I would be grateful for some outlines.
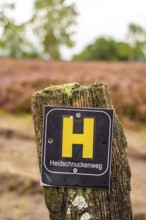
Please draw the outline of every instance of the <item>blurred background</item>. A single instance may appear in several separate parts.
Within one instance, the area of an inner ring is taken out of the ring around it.
[[[44,202],[43,191],[39,184],[39,173],[33,126],[30,106],[32,93],[53,84],[58,84],[71,82],[92,83],[96,82],[108,84],[112,101],[120,120],[123,124],[128,143],[127,151],[132,173],[132,177],[131,181],[132,187],[131,197],[135,219],[140,220],[146,219],[146,147],[146,33],[146,14],[145,12],[146,4],[145,0],[98,0],[87,1],[79,0],[27,0],[23,1],[17,0],[0,0],[0,153],[0,219],[5,220],[31,220],[48,219],[48,213]]]

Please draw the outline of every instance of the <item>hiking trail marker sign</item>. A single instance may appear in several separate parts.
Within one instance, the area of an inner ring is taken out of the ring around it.
[[[78,187],[105,188],[110,188],[110,178],[111,156],[112,133],[113,127],[113,109],[85,108],[64,107],[48,106],[44,106],[44,116],[43,139],[42,160],[41,183],[42,185],[53,186]]]

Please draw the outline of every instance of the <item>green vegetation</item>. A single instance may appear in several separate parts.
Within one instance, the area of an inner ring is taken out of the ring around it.
[[[73,57],[74,60],[102,60],[127,61],[132,60],[137,61],[142,60],[146,60],[146,39],[145,41],[146,36],[146,32],[138,25],[134,24],[130,24],[128,28],[127,41],[122,41],[120,42],[108,37],[100,37],[96,39],[93,43],[88,45],[78,54]]]
[[[72,34],[71,28],[75,23],[75,19],[77,15],[74,4],[68,5],[67,5],[65,0],[56,0],[58,1],[50,0],[35,0],[34,7],[34,13],[30,23],[32,23],[34,32],[37,36],[39,41],[43,48],[43,52],[50,57],[48,58],[50,59],[54,59],[56,60],[61,58],[60,53],[60,47],[63,45],[67,45],[65,46],[71,47],[73,46],[73,42],[71,39]]]
[[[71,47],[75,44],[72,40],[72,35],[74,34],[73,29],[76,23],[77,12],[74,4],[67,4],[66,0],[34,0],[33,10],[32,17],[27,21],[23,23],[17,23],[14,18],[11,14],[12,11],[15,11],[15,6],[13,3],[5,4],[0,5],[1,6],[0,13],[0,23],[1,27],[0,32],[0,56],[6,57],[23,58],[41,58],[49,60],[61,60],[61,47],[64,46]],[[132,23],[128,27],[127,34],[124,41],[118,41],[110,37],[102,36],[96,38],[94,42],[88,45],[78,54],[74,55],[73,60],[94,60],[125,61],[146,61],[146,30],[139,25]]]
[[[75,9],[75,5],[73,4],[68,5],[65,0],[56,0],[58,1],[50,0],[34,0],[34,8],[33,12],[32,17],[29,21],[22,23],[18,25],[9,12],[15,10],[15,4],[5,4],[1,5],[0,16],[1,33],[0,34],[0,55],[6,57],[23,58],[27,57],[34,58],[44,58],[58,60],[56,59],[61,59],[60,51],[60,47],[64,45],[70,47],[74,46],[71,37],[74,32],[70,29],[76,24],[75,20],[77,13]],[[28,36],[28,32],[31,33],[32,39],[30,40]]]
[[[15,9],[15,5],[13,4],[6,4],[1,6],[0,17],[0,23],[2,31],[1,30],[0,43],[0,55],[6,57],[15,57],[13,58],[28,57],[35,58],[39,57],[39,54],[36,49],[32,42],[27,38],[26,32],[26,28],[27,28],[25,23],[21,24],[18,25],[14,20],[12,17],[8,16],[8,15],[11,11]]]
[[[131,48],[127,43],[121,42],[117,42],[111,38],[101,37],[99,38],[97,38],[94,43],[89,45],[80,53],[74,56],[74,59],[77,60],[128,60],[128,49],[132,49]]]

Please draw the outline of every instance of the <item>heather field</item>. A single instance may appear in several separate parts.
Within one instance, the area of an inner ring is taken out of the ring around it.
[[[73,62],[69,63],[65,62],[50,62],[30,60],[0,60],[0,92],[1,96],[0,103],[2,109],[13,112],[30,112],[30,99],[32,94],[39,89],[46,87],[52,84],[56,84],[73,82],[88,83],[92,83],[96,82],[103,83],[107,84],[111,93],[112,102],[117,111],[119,116],[125,118],[131,119],[135,121],[146,122],[146,94],[145,90],[146,86],[146,63],[139,63],[95,62]]]
[[[146,95],[145,91],[146,87],[146,63],[140,63],[86,62],[50,62],[31,60],[5,60],[1,59],[0,62],[0,110],[0,187],[0,219],[5,220],[48,220],[48,213],[44,201],[42,188],[39,184],[39,173],[36,149],[34,135],[32,117],[30,114],[30,100],[33,93],[39,89],[55,84],[74,82],[89,83],[99,82],[107,84],[109,88],[112,101],[119,117],[123,124],[128,143],[127,153],[132,173],[132,177],[131,181],[132,187],[131,197],[132,201],[135,220],[146,220],[146,198],[145,194],[146,190],[146,162]]]

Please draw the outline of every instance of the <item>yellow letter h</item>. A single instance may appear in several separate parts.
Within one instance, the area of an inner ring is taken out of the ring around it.
[[[83,129],[83,134],[81,134],[73,133],[73,118],[71,117],[63,117],[63,126],[62,145],[62,157],[72,157],[72,145],[75,144],[81,144],[83,145],[83,149],[82,158],[93,158],[93,151],[94,133],[94,118],[84,118]]]

